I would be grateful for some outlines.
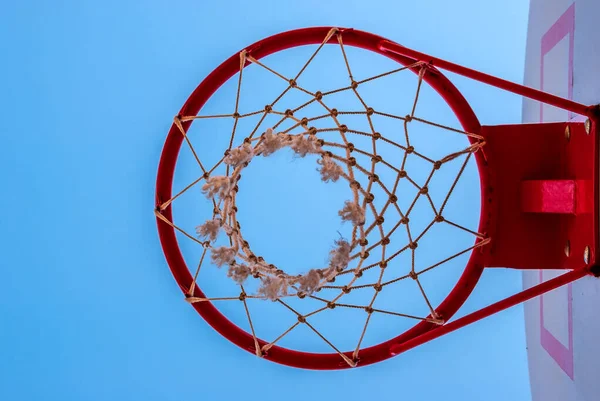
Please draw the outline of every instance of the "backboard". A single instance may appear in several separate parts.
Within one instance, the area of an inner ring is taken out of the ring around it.
[[[600,363],[600,343],[597,337],[600,330],[600,321],[596,307],[600,302],[600,280],[587,277],[524,304],[532,395],[534,401],[570,400],[579,401],[592,401],[600,398],[600,382],[597,375],[597,368]],[[600,3],[596,0],[531,0],[528,31],[524,84],[586,104],[600,103],[600,82],[597,75],[600,70],[600,28],[597,20],[600,15]],[[573,120],[578,118],[563,111],[525,99],[523,106],[523,123]],[[561,271],[524,271],[523,284],[526,289],[561,273]]]

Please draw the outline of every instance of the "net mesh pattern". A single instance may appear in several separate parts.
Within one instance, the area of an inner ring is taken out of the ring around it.
[[[450,220],[443,215],[446,205],[473,154],[485,145],[483,137],[415,116],[423,80],[430,67],[426,63],[418,62],[358,81],[354,78],[344,45],[342,32],[332,29],[308,60],[294,77],[285,76],[244,51],[240,53],[240,65],[234,111],[230,114],[178,116],[174,120],[203,174],[156,209],[155,215],[204,249],[186,298],[188,302],[230,301],[242,303],[254,338],[256,355],[261,356],[299,325],[305,325],[325,342],[350,366],[355,366],[360,356],[361,345],[372,314],[383,314],[444,324],[444,318],[436,312],[420,279],[423,274],[488,243],[486,236]],[[267,157],[283,148],[290,148],[299,158],[310,154],[318,156],[318,169],[324,182],[346,180],[353,195],[339,208],[340,219],[352,225],[351,237],[334,240],[328,265],[314,268],[295,276],[255,255],[245,238],[237,218],[238,206],[236,200],[241,173],[256,157]],[[361,84],[403,72],[415,75],[418,82],[411,109],[404,115],[384,113],[369,106],[360,95]],[[346,355],[309,322],[311,316],[334,308],[355,308],[364,310],[367,314],[362,333],[351,358]],[[187,120],[226,118],[234,120],[228,148],[219,162],[208,169],[202,162],[182,125]],[[311,91],[299,85],[298,80],[323,47],[333,38],[337,41],[350,80],[347,86],[326,92]],[[446,224],[475,236],[474,245],[425,268],[416,269],[415,254],[421,240],[435,224]],[[258,110],[243,114],[239,110],[244,68],[251,62],[287,83],[286,89],[270,103]],[[474,138],[468,147],[435,160],[422,153],[411,144],[410,126],[416,122]],[[213,218],[197,226],[195,235],[189,233],[164,216],[162,212],[184,193],[198,186],[213,203]],[[265,345],[260,347],[247,299],[264,299],[279,303],[296,317],[296,323]],[[375,302],[381,291],[402,280],[414,281],[430,313],[423,317],[375,308]],[[240,288],[239,297],[195,297],[196,283],[200,269],[209,257],[214,265],[221,267]],[[464,158],[462,165],[441,204],[436,205],[429,193],[432,178],[443,165],[460,157]],[[374,116],[400,121],[403,126],[405,144],[400,143],[377,131]],[[423,230],[411,229],[411,214],[418,199],[425,199],[434,216]],[[338,110],[328,103],[328,96],[341,93],[356,97],[362,106],[362,110],[348,111]],[[429,173],[424,183],[418,183],[405,168],[408,157],[417,157],[429,165]],[[311,99],[293,108],[279,111],[278,102],[291,91],[302,91]],[[310,313],[302,314],[287,302],[288,297],[309,298],[321,302],[322,306]],[[387,269],[391,260],[406,252],[411,254],[411,268],[407,274],[397,275]],[[416,194],[406,208],[400,207],[398,186],[402,179],[413,186]],[[344,303],[344,296],[351,291],[372,291],[369,304]],[[402,160],[393,163],[384,159],[378,150],[382,143],[402,151]],[[348,115],[364,117],[370,130],[358,130],[344,123],[343,118]],[[261,116],[252,132],[239,133],[238,121],[251,116]],[[392,247],[391,236],[398,230],[405,230],[407,242]],[[393,170],[395,179],[384,183],[376,173],[382,167]],[[243,286],[248,280],[259,280],[260,285],[256,293],[248,293]],[[310,105],[319,105],[322,114],[307,117],[301,113]],[[376,187],[387,198],[379,208],[375,205],[373,192]],[[364,273],[372,269],[379,269],[378,280],[363,282]],[[371,145],[367,148],[359,148],[352,142],[356,136],[367,138]],[[220,234],[228,237],[229,246],[215,246],[214,242]],[[264,121],[268,115],[279,117],[274,125],[265,128]],[[337,295],[330,297],[320,296],[323,289],[334,290]],[[340,276],[350,277],[344,285],[335,285]],[[215,170],[222,165],[226,166],[224,175],[216,175]],[[240,134],[246,134],[240,145],[233,147]],[[316,121],[330,121],[330,125],[313,126]],[[282,129],[284,122],[291,123],[288,128]],[[357,155],[369,163],[359,162]]]

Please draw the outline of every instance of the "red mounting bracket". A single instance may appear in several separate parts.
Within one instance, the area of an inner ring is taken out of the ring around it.
[[[589,122],[549,123],[502,126],[483,126],[481,133],[487,142],[484,151],[490,174],[490,185],[484,189],[483,201],[492,203],[489,235],[492,239],[491,246],[483,248],[487,255],[484,264],[489,267],[510,267],[522,269],[572,269],[595,264],[598,245],[598,189],[599,185],[597,124],[588,119]]]

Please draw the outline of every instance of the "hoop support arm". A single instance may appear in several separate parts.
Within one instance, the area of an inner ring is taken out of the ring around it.
[[[531,99],[585,116],[592,118],[597,112],[597,106],[588,106],[532,88],[528,87],[487,74],[472,69],[441,59],[404,47],[389,41],[382,41],[379,45],[380,50],[409,57],[419,61],[425,62],[431,65],[469,78]]]
[[[445,324],[414,338],[399,344],[392,345],[390,349],[391,355],[397,355],[411,349],[459,329],[502,311],[548,292],[589,275],[591,270],[596,270],[593,268],[583,267],[569,272],[539,284],[472,313]]]

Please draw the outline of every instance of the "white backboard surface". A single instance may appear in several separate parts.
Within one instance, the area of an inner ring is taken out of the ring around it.
[[[525,305],[525,316],[532,395],[534,401],[591,401],[600,400],[600,378],[597,371],[600,366],[600,321],[597,307],[600,303],[600,279],[587,277],[581,280],[531,301]],[[595,104],[600,102],[600,0],[531,0],[530,7],[524,84],[529,86],[570,98],[585,104]],[[523,106],[523,122],[578,120],[582,118],[551,107],[542,106],[537,102],[525,100]],[[551,271],[524,271],[523,284],[527,288],[562,273]]]

